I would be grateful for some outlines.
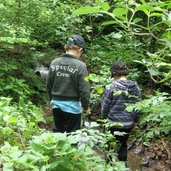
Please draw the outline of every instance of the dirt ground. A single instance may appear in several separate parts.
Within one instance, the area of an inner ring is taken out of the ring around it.
[[[153,142],[153,141],[149,143],[149,146],[146,146],[142,145],[136,146],[136,145],[130,149],[129,148],[128,157],[128,165],[131,170],[132,171],[171,171],[171,143],[161,138],[162,139],[157,140]]]

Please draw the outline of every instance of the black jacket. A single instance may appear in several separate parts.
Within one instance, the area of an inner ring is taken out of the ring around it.
[[[109,87],[111,88],[106,89],[104,94],[103,95],[102,105],[101,112],[102,118],[108,118],[108,119],[112,124],[116,122],[120,122],[126,129],[132,128],[135,121],[137,121],[140,116],[138,112],[134,110],[130,112],[129,113],[126,109],[126,105],[131,104],[133,104],[141,100],[141,92],[137,82],[128,80],[115,80],[111,86]]]
[[[84,78],[89,75],[88,74],[87,68],[85,63],[76,58],[75,56],[67,54],[63,54],[61,57],[56,59],[52,61],[50,66],[46,84],[47,86],[48,96],[49,94],[50,99],[65,100],[80,100],[83,108],[87,110],[89,103],[89,99],[90,89],[89,82],[85,81]]]

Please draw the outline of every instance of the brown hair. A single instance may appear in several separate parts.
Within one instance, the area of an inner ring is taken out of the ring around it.
[[[71,45],[65,44],[64,48],[67,52],[68,51],[72,49],[72,50],[76,50],[81,49],[79,47],[75,45]]]

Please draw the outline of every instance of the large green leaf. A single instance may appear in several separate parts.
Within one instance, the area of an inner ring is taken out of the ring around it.
[[[108,11],[110,8],[109,4],[107,2],[103,2],[99,0],[96,1],[96,2],[103,10]]]
[[[81,15],[85,14],[98,13],[103,12],[103,10],[102,10],[97,7],[86,6],[84,7],[78,8],[77,10],[73,11],[72,15]]]
[[[146,4],[139,5],[136,7],[135,8],[136,13],[138,11],[150,10],[153,10],[153,6],[152,8],[151,4],[145,3]]]
[[[128,10],[129,9],[123,8],[116,8],[113,10],[113,14],[117,17],[119,16],[119,17],[124,15],[127,14]]]

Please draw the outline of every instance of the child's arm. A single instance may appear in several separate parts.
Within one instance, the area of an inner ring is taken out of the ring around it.
[[[55,64],[54,66],[53,62],[52,60],[49,70],[48,75],[46,79],[46,84],[48,96],[49,96],[50,100],[52,99],[51,91],[54,83],[55,75]]]

